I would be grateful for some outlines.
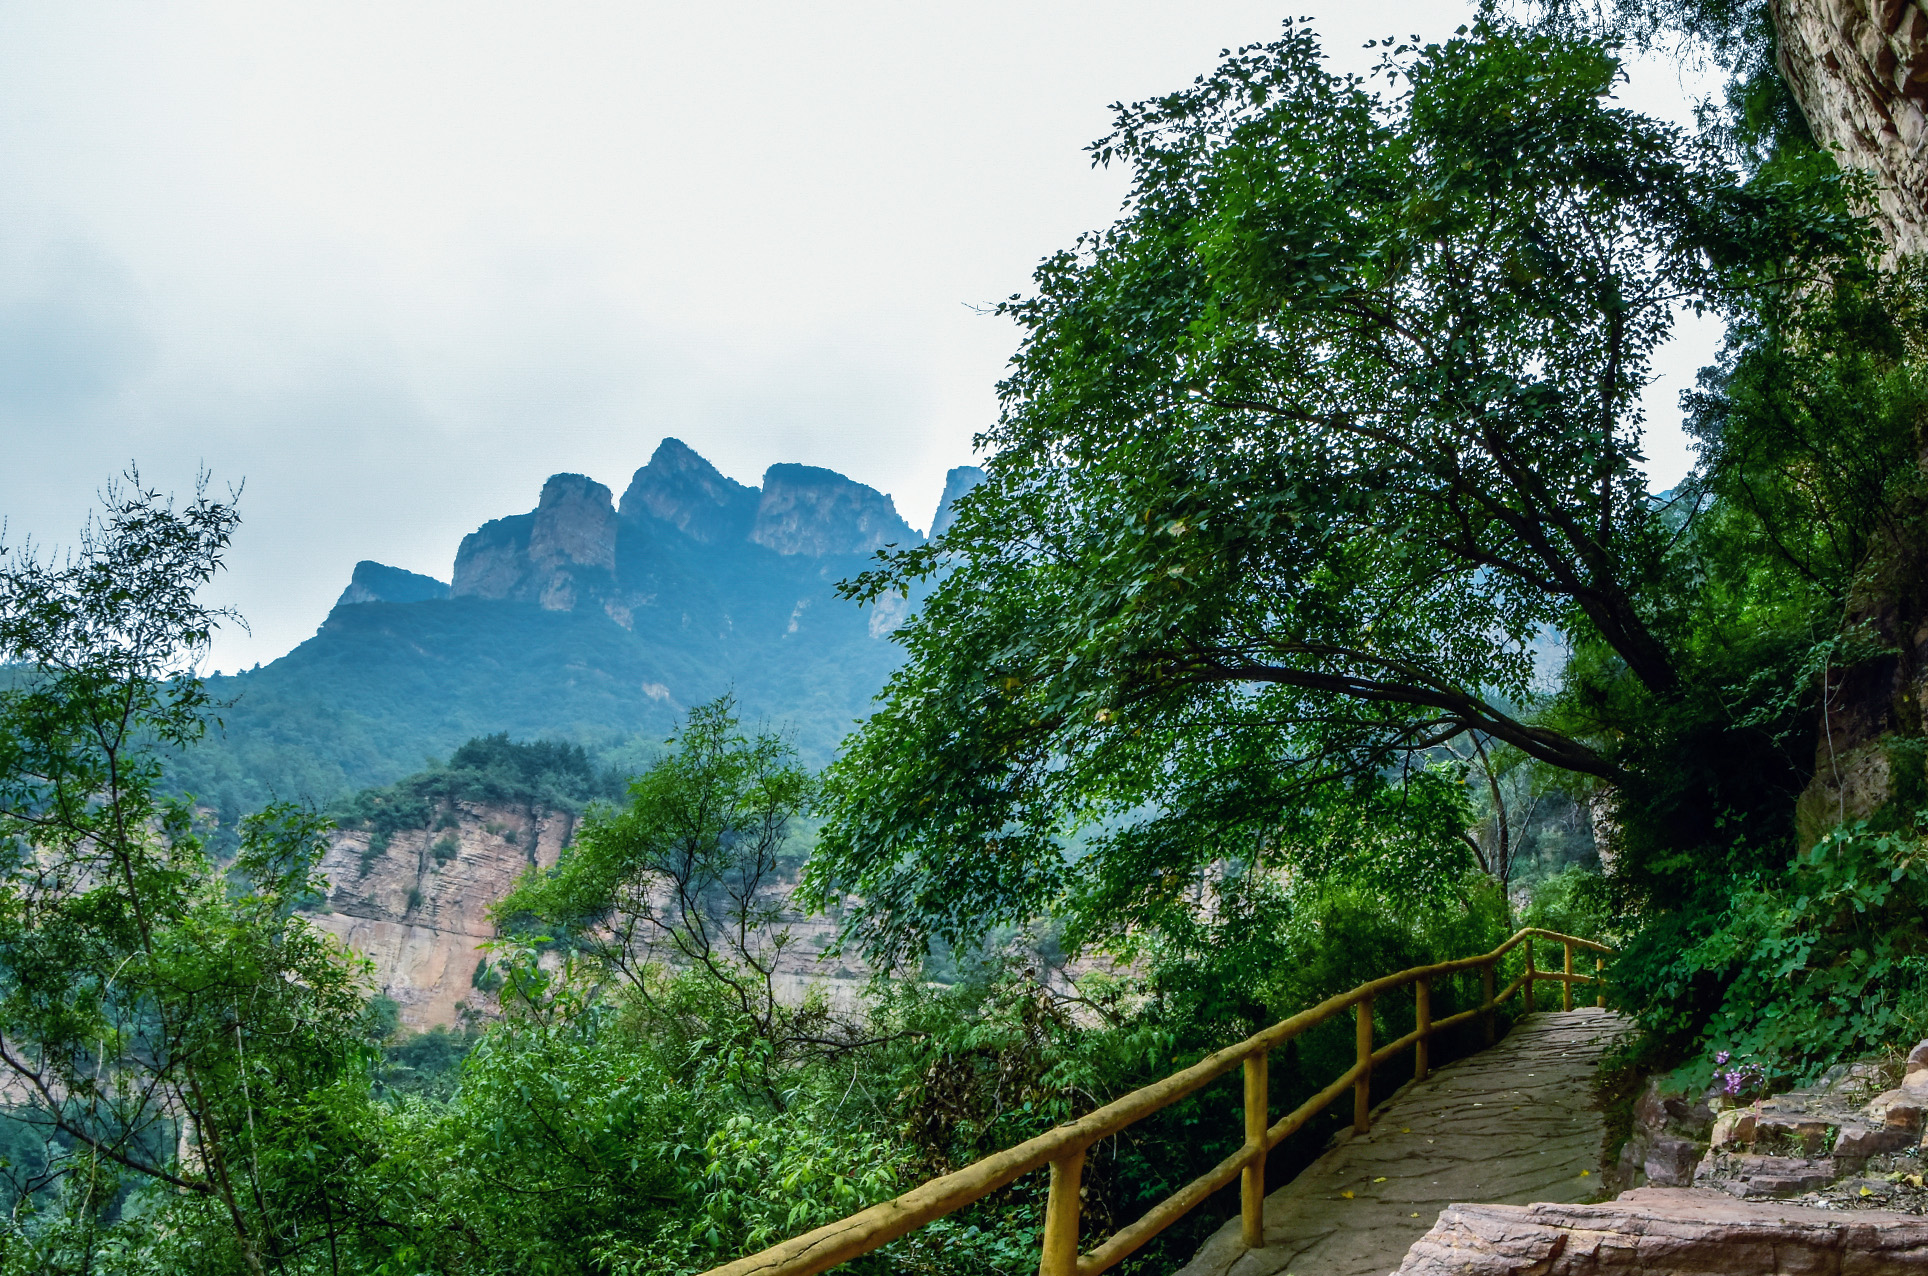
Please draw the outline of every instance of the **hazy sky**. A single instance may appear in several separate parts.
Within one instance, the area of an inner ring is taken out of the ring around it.
[[[223,638],[211,663],[222,670],[274,658],[312,633],[361,557],[446,577],[460,536],[487,519],[529,509],[548,473],[584,471],[619,492],[663,435],[676,435],[747,484],[780,460],[829,466],[891,494],[910,523],[926,528],[947,467],[972,461],[970,437],[994,418],[993,386],[1015,334],[980,308],[1025,286],[1037,259],[1112,218],[1124,189],[1119,174],[1091,171],[1080,148],[1108,128],[1108,103],[1172,90],[1212,66],[1221,47],[1273,37],[1284,9],[1234,0],[1078,3],[481,3],[147,3],[0,4],[0,495],[11,541],[70,542],[102,482],[131,460],[156,484],[184,491],[204,464],[220,488],[244,480],[243,525],[221,592],[254,626]],[[1365,71],[1369,37],[1450,34],[1467,5],[1320,1],[1305,7],[1339,68]],[[1686,469],[1671,403],[1712,343],[1704,330],[1672,352],[1649,451],[1663,487]],[[1649,67],[1622,97],[1641,108],[1684,119],[1686,92],[1672,67]]]

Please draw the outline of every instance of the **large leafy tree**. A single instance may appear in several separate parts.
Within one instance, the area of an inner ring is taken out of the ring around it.
[[[1611,720],[1562,731],[1534,712],[1549,684],[1548,646],[1589,645],[1618,702],[1651,711],[1694,695],[1693,593],[1677,553],[1681,523],[1647,493],[1639,405],[1652,355],[1682,304],[1740,309],[1858,268],[1868,241],[1826,161],[1791,157],[1744,183],[1709,145],[1612,103],[1619,65],[1604,44],[1490,24],[1435,47],[1389,49],[1383,88],[1326,73],[1311,34],[1289,24],[1281,40],[1240,50],[1186,91],[1123,108],[1094,158],[1129,165],[1135,180],[1121,220],[1040,266],[1036,292],[1002,307],[1025,330],[987,446],[990,476],[938,543],[892,557],[850,588],[867,599],[940,577],[903,639],[911,656],[832,776],[830,824],[812,868],[819,892],[856,891],[858,927],[887,959],[1046,907],[1069,911],[1092,937],[1132,925],[1216,860],[1256,862],[1391,841],[1430,864],[1455,818],[1417,758],[1468,734],[1599,783],[1627,778]],[[1066,855],[1065,834],[1086,827],[1083,858]]]
[[[296,911],[321,888],[313,873],[323,847],[321,822],[286,807],[244,821],[237,855],[225,865],[211,858],[189,803],[163,795],[156,747],[192,742],[212,707],[193,669],[221,616],[196,597],[220,566],[236,517],[232,505],[201,496],[180,508],[130,477],[69,557],[51,560],[24,548],[0,563],[0,652],[10,676],[0,695],[0,1078],[4,1078],[9,1216],[0,1231],[0,1266],[23,1271],[91,1271],[129,1240],[109,1231],[116,1220],[177,1254],[178,1270],[269,1271],[310,1262],[336,1269],[373,1217],[374,1201],[357,1196],[357,1095],[366,1099],[361,966]]]

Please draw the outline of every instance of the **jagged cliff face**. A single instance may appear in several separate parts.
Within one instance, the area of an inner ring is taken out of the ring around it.
[[[761,493],[727,478],[680,440],[664,439],[647,465],[637,470],[619,508],[619,517],[633,522],[646,517],[659,520],[701,544],[719,544],[749,540],[757,514]]]
[[[571,815],[458,802],[453,827],[395,832],[385,849],[371,854],[368,831],[337,831],[320,867],[331,886],[327,911],[311,918],[374,962],[376,990],[398,1002],[403,1025],[416,1030],[455,1022],[463,1002],[486,1011],[489,998],[474,986],[482,945],[495,935],[486,912],[529,867],[551,867],[575,828]]]
[[[583,596],[609,594],[616,562],[617,518],[608,488],[579,474],[558,474],[546,481],[534,512],[493,521],[464,538],[457,553],[450,596],[534,602],[548,610],[572,610]]]
[[[930,538],[935,539],[947,532],[955,519],[954,508],[956,502],[985,481],[987,476],[983,470],[975,466],[952,467],[947,473],[945,486],[931,523]]]
[[[890,638],[916,601],[892,597],[864,609],[838,595],[837,583],[866,570],[867,556],[884,544],[917,545],[922,540],[881,493],[825,469],[774,465],[760,488],[733,482],[682,443],[666,438],[615,502],[608,488],[582,475],[559,474],[544,484],[535,508],[487,523],[461,542],[451,583],[364,562],[313,638],[270,665],[220,680],[226,730],[180,761],[176,782],[221,807],[244,809],[286,796],[326,804],[342,793],[394,781],[477,736],[506,731],[518,739],[553,737],[602,746],[629,736],[660,740],[691,707],[733,691],[744,719],[788,732],[808,766],[823,766],[903,657]],[[979,473],[967,467],[951,474],[950,495],[964,490]]]
[[[442,812],[438,828],[395,832],[384,849],[371,853],[368,831],[337,830],[320,868],[331,887],[325,910],[309,917],[373,963],[373,988],[397,1003],[403,1027],[416,1031],[457,1023],[465,1011],[486,1017],[497,1009],[493,994],[477,984],[486,943],[496,934],[487,912],[528,869],[552,867],[576,830],[577,818],[568,813],[462,801]],[[819,961],[835,930],[825,918],[795,916],[786,923],[795,942],[785,951],[776,979],[778,995],[795,999],[812,987],[843,1003],[855,998],[867,972],[843,961]]]
[[[1781,67],[1817,140],[1837,150],[1842,161],[1872,172],[1878,186],[1879,218],[1889,246],[1906,254],[1928,250],[1928,7],[1928,0],[1773,0],[1773,13],[1780,38]]]
[[[678,440],[666,439],[633,479],[618,508],[608,488],[581,475],[559,474],[547,480],[535,511],[490,522],[464,539],[455,562],[451,596],[536,603],[547,610],[572,610],[593,602],[627,628],[637,607],[655,603],[653,552],[661,532],[669,529],[699,544],[723,547],[747,542],[785,556],[825,558],[868,554],[888,544],[913,545],[923,540],[899,515],[887,496],[832,471],[787,463],[771,466],[760,490],[733,482]]]
[[[776,465],[767,470],[750,539],[781,554],[814,556],[868,554],[890,543],[905,547],[923,541],[903,520],[887,497],[828,470],[799,465]]]
[[[337,600],[336,606],[381,602],[403,603],[440,600],[449,596],[449,586],[431,577],[388,566],[369,560],[362,560],[356,564],[349,584]]]

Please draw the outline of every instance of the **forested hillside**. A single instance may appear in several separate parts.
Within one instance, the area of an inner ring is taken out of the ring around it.
[[[396,780],[480,734],[569,739],[600,752],[657,745],[687,708],[731,691],[748,716],[782,726],[814,764],[826,763],[901,657],[889,635],[904,609],[865,614],[834,591],[879,548],[923,543],[882,495],[831,472],[788,464],[772,467],[761,490],[736,484],[673,438],[636,474],[618,506],[607,489],[583,476],[557,475],[546,484],[535,511],[490,522],[462,542],[449,584],[374,563],[362,563],[315,636],[267,667],[208,681],[223,727],[171,763],[172,783],[229,816],[276,799],[326,804],[355,789]],[[978,470],[955,469],[933,521],[978,478]]]
[[[241,524],[233,503],[117,488],[71,559],[16,552],[0,566],[0,792],[0,1068],[5,1068],[5,1272],[693,1275],[878,1203],[1079,1116],[1371,978],[1489,950],[1524,922],[1609,940],[1608,995],[1640,1028],[1618,1074],[1785,1085],[1928,1036],[1928,278],[1917,227],[1928,9],[1819,3],[1493,12],[1438,43],[1392,43],[1373,79],[1333,77],[1304,24],[1232,52],[1179,91],[1123,106],[1091,155],[1132,182],[1119,219],[1048,258],[1002,312],[1021,329],[979,475],[959,473],[926,541],[876,493],[828,472],[781,465],[748,490],[667,440],[620,500],[584,475],[552,477],[533,511],[490,522],[462,543],[449,584],[367,565],[315,639],[275,667],[208,686],[190,675],[222,617],[202,599]],[[1090,1241],[1240,1150],[1379,1042],[1471,1008],[1476,980],[1440,977],[1426,1000],[1371,997],[1253,1063],[1269,1090],[1242,1092],[1232,1072],[1056,1166]],[[850,1271],[965,1276],[1038,1270],[1047,1183],[1031,1173],[856,1260]],[[1729,340],[1682,407],[1699,449],[1694,474],[1661,496],[1645,470],[1643,388],[1683,307],[1720,316]],[[462,1026],[411,1033],[340,935],[359,927],[471,971]],[[1630,40],[1724,62],[1731,93],[1686,130],[1618,102]],[[1222,1191],[1113,1270],[1169,1272],[1237,1205]],[[830,929],[875,978],[835,997],[784,979]],[[1327,1109],[1264,1162],[1275,1186],[1345,1121]],[[332,808],[260,802],[290,790],[331,794]],[[587,750],[642,730],[660,745]],[[876,710],[835,743],[880,680]]]

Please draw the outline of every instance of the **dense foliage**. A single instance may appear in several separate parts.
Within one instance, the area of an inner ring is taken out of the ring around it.
[[[110,1222],[161,1254],[186,1246],[182,1269],[250,1270],[320,1262],[365,1221],[370,1205],[352,1174],[361,1155],[352,1114],[337,1101],[366,1071],[359,964],[294,913],[313,892],[323,824],[288,808],[272,808],[242,823],[239,854],[224,874],[205,851],[184,805],[159,798],[155,741],[179,747],[199,733],[207,701],[197,681],[179,674],[203,650],[218,617],[194,598],[218,568],[236,519],[231,506],[200,496],[180,511],[131,476],[70,559],[52,564],[18,551],[0,569],[0,653],[24,670],[0,696],[0,1064],[6,1074],[10,1223],[0,1235],[0,1263],[22,1272],[88,1271]]]
[[[812,871],[820,893],[856,892],[858,935],[885,959],[965,933],[982,918],[1067,910],[1103,939],[1224,859],[1263,869],[1387,839],[1367,860],[1430,854],[1465,817],[1428,763],[1458,741],[1520,753],[1592,790],[1637,791],[1660,751],[1722,705],[1733,639],[1756,626],[1701,589],[1694,509],[1660,505],[1645,490],[1637,398],[1681,300],[1730,313],[1780,343],[1782,312],[1826,278],[1855,287],[1870,238],[1849,209],[1851,186],[1824,162],[1794,159],[1744,182],[1702,141],[1611,104],[1617,62],[1599,43],[1490,25],[1387,63],[1397,93],[1326,75],[1305,32],[1241,51],[1189,90],[1124,109],[1098,160],[1129,163],[1136,180],[1124,220],[1039,268],[1037,295],[1005,307],[1024,326],[985,483],[936,545],[891,556],[852,590],[868,598],[943,574],[903,637],[912,658],[832,771],[830,825]],[[1092,828],[1084,856],[1065,856],[1066,835]]]
[[[461,802],[516,803],[581,817],[568,848],[498,904],[492,1009],[455,1030],[405,1034],[356,959],[305,921],[326,825],[287,805],[241,815],[246,785],[216,795],[233,846],[211,854],[202,811],[165,797],[161,758],[185,776],[217,698],[191,671],[219,617],[196,600],[226,551],[235,511],[204,496],[179,509],[132,481],[64,564],[15,553],[0,579],[0,1025],[7,1193],[0,1271],[687,1274],[841,1216],[1051,1127],[1371,976],[1489,948],[1521,921],[1621,939],[1612,986],[1658,1058],[1704,1071],[1717,1054],[1776,1081],[1928,1031],[1928,748],[1918,634],[1928,631],[1928,277],[1917,263],[1876,261],[1855,179],[1742,113],[1698,137],[1614,105],[1615,49],[1558,16],[1531,29],[1488,18],[1443,44],[1389,49],[1381,85],[1327,75],[1305,30],[1236,52],[1185,91],[1125,108],[1093,156],[1134,176],[1122,220],[1041,266],[1035,293],[1003,308],[1023,326],[984,484],[931,546],[885,556],[846,592],[920,598],[883,704],[821,776],[780,731],[745,728],[730,696],[692,710],[621,775],[575,744],[476,735],[447,762],[336,808],[375,839],[448,820]],[[1082,1209],[1094,1232],[1117,1226],[1224,1156],[1240,1138],[1230,1077],[1091,1150]],[[860,1262],[862,1270],[1012,1274],[1035,1268],[1044,1187],[1034,1174]],[[1720,312],[1730,340],[1686,405],[1700,464],[1666,497],[1649,493],[1639,403],[1650,360],[1681,305]],[[1274,1111],[1296,1106],[1350,1062],[1352,1026],[1334,1019],[1271,1058]],[[818,953],[799,905],[844,921],[844,981],[802,987]],[[1226,1211],[1215,1201],[1121,1270],[1170,1269]],[[1752,6],[1638,11],[1739,30]],[[1289,1175],[1330,1129],[1314,1122],[1270,1162]],[[1382,1040],[1409,1029],[1410,1002],[1374,1005]],[[1433,1013],[1463,1009],[1477,990],[1440,980]],[[396,621],[365,603],[344,633]]]

